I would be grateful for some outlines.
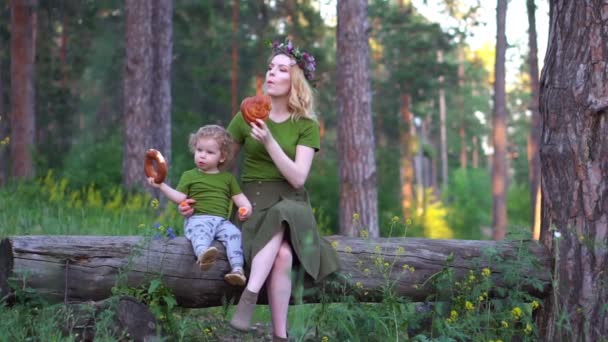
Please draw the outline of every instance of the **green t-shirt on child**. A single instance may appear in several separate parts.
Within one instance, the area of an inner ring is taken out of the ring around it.
[[[194,207],[194,214],[199,215],[211,215],[228,218],[231,209],[232,201],[232,197],[242,192],[234,175],[228,172],[221,172],[213,174],[204,173],[196,168],[183,173],[177,186],[176,190],[186,194],[190,198],[196,200]]]
[[[285,179],[276,166],[268,153],[262,144],[250,136],[251,128],[243,118],[240,112],[231,120],[227,130],[235,141],[242,146],[245,152],[243,167],[241,178],[243,182],[252,181],[280,181]],[[298,120],[290,119],[277,123],[269,119],[265,121],[268,128],[274,138],[282,149],[290,159],[295,160],[296,146],[299,145],[310,147],[317,151],[320,149],[320,131],[318,123],[310,119],[302,118]]]

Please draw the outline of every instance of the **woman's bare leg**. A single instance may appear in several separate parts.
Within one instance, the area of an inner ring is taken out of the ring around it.
[[[250,292],[258,293],[265,282],[272,268],[283,239],[284,233],[284,229],[281,229],[254,257],[252,261],[250,276],[246,287]]]
[[[293,252],[288,242],[282,241],[274,262],[270,275],[267,282],[267,291],[272,320],[274,335],[278,337],[287,338],[287,323],[288,309],[292,286],[291,279],[291,272],[293,260]]]

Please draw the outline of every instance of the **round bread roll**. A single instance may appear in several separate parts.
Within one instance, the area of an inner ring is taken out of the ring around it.
[[[246,122],[250,124],[257,119],[266,120],[268,116],[271,109],[271,105],[269,96],[263,95],[255,95],[257,96],[248,97],[243,100],[240,107],[242,115]]]
[[[165,180],[167,173],[167,164],[164,157],[158,150],[154,149],[149,149],[145,155],[144,164],[144,169],[146,176],[154,178],[154,183],[161,184]]]

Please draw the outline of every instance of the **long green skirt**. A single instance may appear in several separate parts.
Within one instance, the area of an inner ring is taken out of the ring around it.
[[[251,217],[241,224],[243,249],[246,265],[251,265],[252,259],[270,240],[280,229],[285,228],[285,239],[288,240],[294,252],[294,265],[300,265],[316,283],[339,269],[339,260],[335,251],[329,243],[319,235],[316,223],[306,190],[302,189],[295,190],[288,182],[274,181],[245,182],[242,187],[243,192],[253,205],[253,212]]]

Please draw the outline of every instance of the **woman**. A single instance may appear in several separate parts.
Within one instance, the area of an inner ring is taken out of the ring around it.
[[[290,41],[280,44],[275,43],[266,74],[264,89],[271,101],[271,110],[266,121],[258,120],[248,126],[241,113],[237,113],[227,128],[237,144],[244,147],[245,157],[241,176],[243,193],[249,198],[253,206],[252,216],[242,226],[245,260],[250,272],[248,284],[241,296],[235,313],[230,323],[234,328],[249,332],[251,319],[259,292],[265,283],[272,319],[274,341],[287,341],[287,316],[292,287],[291,274],[292,266],[297,265],[316,282],[339,269],[337,255],[329,243],[319,236],[311,206],[304,186],[310,171],[314,155],[320,146],[320,133],[314,110],[313,95],[311,85],[316,60],[311,55],[294,47]]]

